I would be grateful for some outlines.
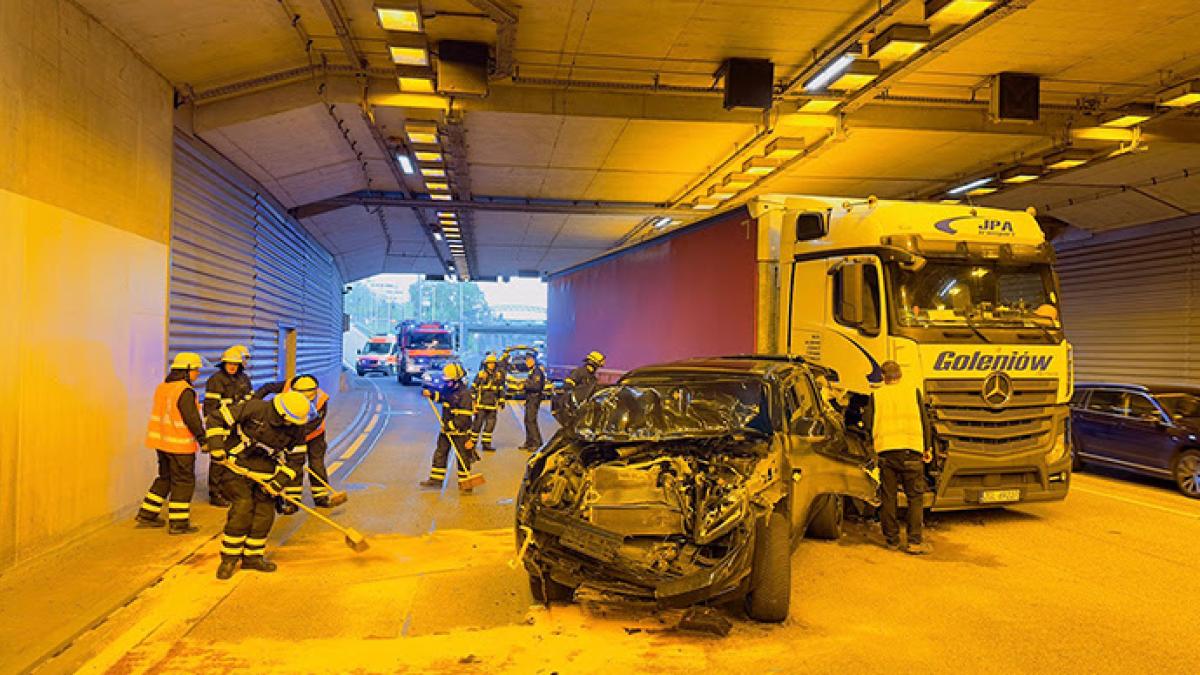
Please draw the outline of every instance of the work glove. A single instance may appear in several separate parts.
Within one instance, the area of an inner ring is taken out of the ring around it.
[[[212,461],[216,462],[221,463],[225,462],[227,458],[227,454],[224,449],[218,448],[210,451],[210,456]]]
[[[432,394],[430,390],[426,389],[422,389],[422,395],[426,398],[432,398]]]
[[[475,447],[475,443],[474,439],[468,438],[465,443],[464,446],[467,450],[471,450]]]

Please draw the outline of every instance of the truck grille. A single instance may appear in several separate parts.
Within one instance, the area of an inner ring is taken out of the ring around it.
[[[985,402],[982,395],[983,379],[929,380],[926,384],[926,391],[932,410],[934,430],[947,443],[948,449],[998,455],[1049,447],[1067,407],[1056,404],[1058,381],[1051,379],[1012,379],[1013,392],[1007,403],[994,407]]]

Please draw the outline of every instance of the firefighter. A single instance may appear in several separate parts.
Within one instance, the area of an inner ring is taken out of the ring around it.
[[[494,452],[493,437],[499,409],[503,409],[506,404],[504,397],[505,373],[498,367],[496,355],[489,353],[486,357],[482,368],[474,380],[473,389],[475,416],[472,431],[476,438],[476,444],[486,451]]]
[[[557,399],[557,405],[554,415],[564,427],[574,418],[577,408],[590,397],[597,385],[596,372],[605,365],[605,358],[599,351],[592,351],[585,358],[583,364],[572,371],[564,380],[563,390]]]
[[[314,406],[315,415],[305,426],[306,455],[294,453],[288,458],[288,465],[297,472],[297,477],[285,489],[285,494],[297,501],[302,500],[305,460],[310,470],[317,475],[320,481],[309,480],[314,506],[332,509],[325,457],[327,449],[326,424],[327,405],[330,397],[319,385],[317,377],[303,373],[286,382],[277,382],[261,386],[254,392],[254,398],[263,398],[271,394],[277,395],[289,391],[296,391],[305,395]],[[298,511],[297,507],[281,499],[278,503],[280,513],[289,515]]]
[[[537,362],[534,352],[528,352],[525,357],[525,364],[529,374],[524,383],[523,389],[525,398],[525,441],[521,449],[530,451],[538,449],[542,444],[538,418],[546,380],[545,372]]]
[[[222,406],[229,406],[249,400],[252,396],[253,389],[250,378],[246,372],[250,355],[248,348],[243,345],[236,345],[227,349],[223,355],[217,371],[206,381],[203,411],[205,418],[212,416]],[[210,504],[222,508],[229,507],[230,501],[223,491],[224,480],[230,475],[226,467],[210,462],[208,477],[208,489]]]
[[[198,354],[184,352],[176,355],[165,379],[156,389],[145,441],[146,446],[156,451],[158,466],[158,474],[146,494],[136,517],[137,527],[162,527],[163,523],[158,517],[165,503],[168,509],[168,534],[177,535],[195,533],[199,529],[190,524],[190,503],[195,487],[195,454],[205,435],[194,385],[203,362]]]
[[[271,402],[255,399],[220,408],[207,418],[208,449],[214,462],[228,462],[231,474],[223,486],[231,500],[223,535],[217,579],[228,579],[239,568],[267,572],[276,571],[276,564],[265,559],[266,540],[275,517],[275,499],[297,475],[287,463],[288,454],[304,447],[305,426],[312,416],[312,403],[302,393],[290,391],[277,395]]]
[[[424,487],[439,487],[445,479],[448,459],[452,445],[456,449],[459,458],[457,471],[459,482],[471,477],[470,466],[474,444],[471,435],[473,409],[470,389],[464,380],[466,373],[459,363],[450,363],[443,367],[444,386],[441,391],[422,390],[422,395],[442,404],[442,427],[438,436],[429,478],[419,484]],[[464,488],[463,492],[471,492],[472,488]]]

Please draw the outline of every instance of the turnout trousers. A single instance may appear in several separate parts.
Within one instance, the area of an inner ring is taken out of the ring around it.
[[[477,442],[483,449],[488,450],[493,449],[493,440],[494,430],[497,423],[498,412],[496,407],[487,408],[481,406],[477,411],[474,417],[472,433],[476,435]]]
[[[327,446],[326,434],[322,433],[308,442],[306,452],[290,453],[287,458],[287,465],[296,472],[296,477],[289,482],[285,488],[285,494],[298,501],[302,499],[304,482],[306,477],[305,464],[326,483],[328,483],[328,475],[325,461]],[[330,491],[320,482],[308,475],[310,492],[315,502],[327,499],[330,495]]]
[[[168,522],[172,528],[181,529],[186,528],[190,523],[190,504],[195,488],[195,454],[175,454],[157,450],[158,472],[143,500],[137,516],[140,520],[149,521],[157,520],[164,506],[168,507]]]
[[[224,529],[221,550],[222,560],[235,560],[242,557],[264,556],[267,539],[275,517],[275,499],[250,478],[232,474],[225,482],[225,494],[232,502],[227,515],[227,521]],[[271,477],[267,474],[261,474],[267,478]]]
[[[886,540],[893,543],[899,542],[899,525],[897,517],[898,505],[898,491],[902,485],[908,503],[907,514],[908,541],[910,545],[922,543],[923,533],[923,496],[925,489],[924,464],[920,453],[912,450],[893,450],[878,452],[881,486],[881,496],[880,517],[882,531]]]
[[[430,479],[440,481],[445,480],[448,461],[451,451],[452,443],[462,461],[456,461],[457,467],[457,476],[460,481],[469,477],[472,459],[470,451],[466,450],[464,446],[466,440],[469,436],[469,432],[453,432],[447,433],[443,431],[437,438],[430,475]]]
[[[543,443],[542,437],[540,431],[538,418],[541,405],[542,397],[528,394],[525,403],[524,417],[525,431],[526,435],[525,440],[524,447],[538,449]]]

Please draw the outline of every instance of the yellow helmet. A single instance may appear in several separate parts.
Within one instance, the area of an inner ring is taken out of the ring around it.
[[[312,404],[304,394],[296,391],[290,391],[276,395],[273,400],[275,409],[284,419],[293,424],[300,425],[305,424],[310,419]]]
[[[314,376],[308,375],[301,375],[294,378],[291,382],[290,389],[304,395],[311,400],[316,396],[319,385],[317,380]]]
[[[234,345],[226,350],[223,354],[222,358],[222,362],[229,363],[244,364],[250,355],[249,349],[243,345]]]
[[[605,359],[604,355],[597,351],[591,351],[585,358],[585,363],[591,364],[598,368],[605,366]]]
[[[443,369],[443,376],[446,381],[457,381],[462,379],[466,374],[464,369],[460,364],[451,362],[445,365]]]
[[[485,365],[488,364],[493,364],[497,363],[497,358],[494,353],[490,353],[486,355],[484,361]]]
[[[196,370],[201,368],[203,364],[201,356],[198,354],[190,352],[179,352],[174,358],[170,366],[171,370]]]

